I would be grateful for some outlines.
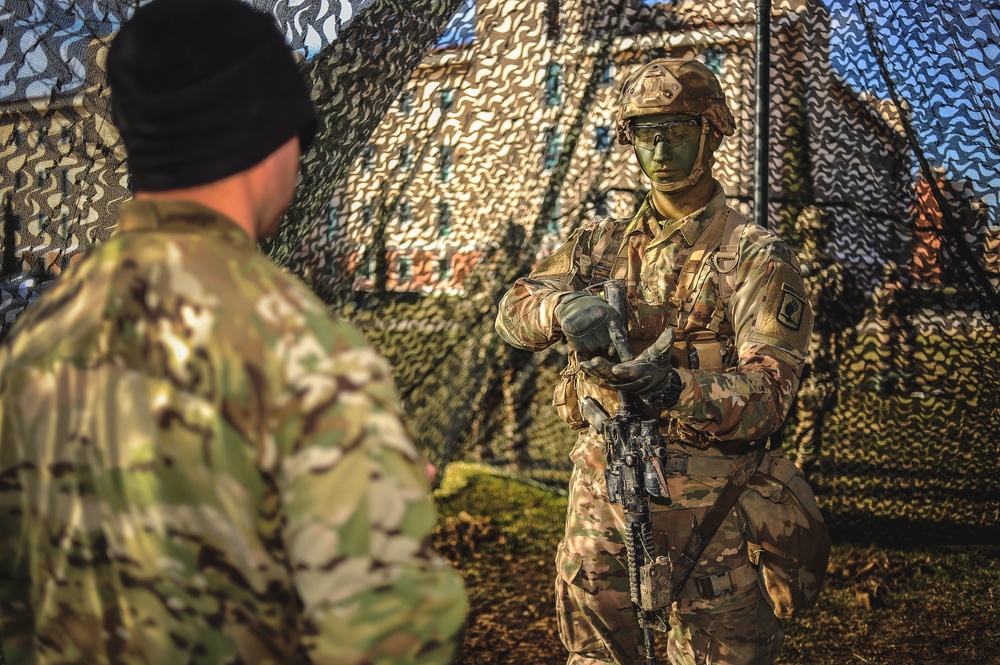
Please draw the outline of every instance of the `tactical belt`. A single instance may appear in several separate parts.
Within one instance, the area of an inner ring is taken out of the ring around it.
[[[667,456],[659,461],[663,475],[694,475],[718,478],[730,478],[733,474],[733,459],[702,456],[696,456],[685,454],[676,454],[668,451]]]
[[[676,598],[696,598],[711,599],[728,593],[732,593],[757,582],[757,577],[753,566],[748,563],[737,568],[717,574],[694,578],[689,578],[677,594]]]
[[[718,478],[728,478],[732,476],[734,471],[733,464],[744,456],[729,457],[719,457],[700,456],[681,453],[668,452],[664,458],[657,460],[664,475],[691,475]],[[590,435],[599,439],[601,435],[592,425],[589,429]]]

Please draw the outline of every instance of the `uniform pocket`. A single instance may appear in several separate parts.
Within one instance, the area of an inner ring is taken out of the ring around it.
[[[555,561],[557,574],[558,579],[568,585],[572,585],[580,573],[582,566],[581,560],[572,556],[566,550],[565,545],[562,541],[558,547]]]
[[[588,628],[589,622],[585,620],[583,610],[580,606],[578,600],[580,594],[579,590],[574,591],[574,583],[577,582],[582,568],[582,562],[568,553],[565,548],[565,544],[561,542],[558,548],[555,562],[556,566],[555,595],[558,633],[561,641],[569,651],[586,651],[600,648],[600,643]]]
[[[569,454],[569,458],[588,482],[593,484],[592,491],[606,497],[605,470],[607,466],[607,458],[605,444],[599,437],[593,436],[588,432],[583,432]]]

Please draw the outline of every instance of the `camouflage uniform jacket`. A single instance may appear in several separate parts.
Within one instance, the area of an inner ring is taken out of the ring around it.
[[[635,352],[650,345],[668,325],[675,327],[679,339],[672,354],[684,387],[674,408],[655,414],[674,454],[703,456],[730,456],[744,452],[750,443],[768,436],[781,425],[796,392],[812,326],[812,316],[794,255],[776,235],[740,217],[726,205],[722,187],[716,181],[714,194],[706,207],[678,221],[660,220],[648,198],[630,221],[606,220],[582,226],[528,277],[519,279],[502,299],[496,326],[499,334],[514,347],[537,351],[563,339],[553,310],[567,293],[586,289],[598,264],[617,224],[628,224],[610,277],[625,280],[629,302],[629,338]],[[596,397],[611,414],[617,406],[617,393],[590,381],[579,369],[579,357],[572,351],[554,402],[572,402],[588,394]],[[724,478],[687,479],[671,478],[675,508],[711,505]],[[574,451],[578,464],[589,466],[596,477],[603,475],[604,460],[594,452]],[[710,235],[723,241],[717,250],[704,246]],[[691,369],[692,346],[699,356],[699,368]],[[722,237],[724,228],[732,232],[728,238]],[[570,426],[585,427],[579,420]]]
[[[245,231],[211,210],[188,202],[126,203],[115,236],[93,250],[21,317],[0,349],[0,617],[8,662],[24,665],[95,663],[449,663],[466,605],[461,579],[427,548],[436,517],[423,467],[405,430],[387,365],[351,326],[333,318],[301,282],[263,257]]]

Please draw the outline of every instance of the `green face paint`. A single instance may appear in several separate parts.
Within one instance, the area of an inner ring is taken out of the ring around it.
[[[633,147],[639,164],[643,171],[651,180],[654,188],[682,181],[690,176],[702,152],[701,147],[702,126],[699,118],[685,115],[664,114],[641,117],[633,122],[631,131]]]

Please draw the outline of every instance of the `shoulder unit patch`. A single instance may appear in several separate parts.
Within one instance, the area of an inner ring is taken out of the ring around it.
[[[797,331],[801,328],[803,314],[806,306],[806,301],[805,296],[795,289],[787,284],[783,284],[781,288],[782,296],[778,308],[776,319],[780,324],[793,331]]]

